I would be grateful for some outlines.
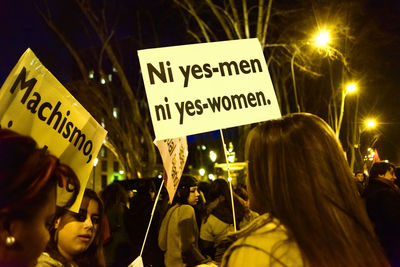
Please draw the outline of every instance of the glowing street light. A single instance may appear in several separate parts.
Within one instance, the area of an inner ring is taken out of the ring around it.
[[[348,93],[352,93],[356,91],[357,89],[357,87],[355,83],[350,83],[343,89],[342,90],[342,97],[340,111],[338,125],[336,131],[336,137],[339,138],[340,131],[344,113],[344,110],[345,100]]]
[[[205,170],[206,169],[203,168],[199,169],[199,174],[202,176],[206,175],[205,174]]]
[[[302,45],[298,48],[296,50],[293,54],[291,60],[291,69],[293,85],[295,102],[297,108],[297,112],[301,112],[301,109],[298,100],[296,84],[295,78],[294,67],[294,63],[296,55],[300,52],[300,50],[303,46],[308,45],[312,43],[318,48],[322,50],[329,50],[329,46],[328,45],[330,41],[330,33],[326,30],[322,30],[317,33],[312,42],[307,42]]]
[[[317,47],[321,48],[326,47],[329,43],[331,39],[330,37],[330,33],[326,30],[321,30],[323,31],[318,32],[314,39],[314,43]]]
[[[372,119],[368,120],[365,122],[365,123],[368,129],[369,128],[374,128],[376,125],[376,121]]]
[[[211,181],[215,181],[216,179],[216,178],[214,174],[209,174],[208,177]]]
[[[357,89],[357,87],[355,83],[349,83],[346,87],[346,94],[355,92]]]
[[[217,154],[213,151],[210,151],[209,155],[212,162],[215,162],[217,158]]]

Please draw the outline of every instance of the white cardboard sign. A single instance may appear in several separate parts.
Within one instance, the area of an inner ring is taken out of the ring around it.
[[[280,111],[263,53],[258,39],[243,39],[237,40],[139,50],[138,54],[156,139],[161,140],[179,137],[225,128],[254,123],[280,117]]]
[[[39,147],[47,146],[52,154],[59,158],[61,162],[70,166],[75,172],[80,180],[81,190],[75,203],[71,208],[72,211],[78,211],[88,179],[93,167],[93,163],[101,147],[107,133],[85,109],[43,65],[29,47],[9,75],[0,90],[0,124],[2,128],[7,128],[24,135],[29,135],[38,143]]]
[[[169,203],[172,203],[173,199],[181,178],[185,165],[188,155],[188,148],[187,141],[186,137],[181,137],[179,138],[169,139],[156,141],[155,143],[160,152],[166,174],[166,177],[164,177],[165,185],[169,195]]]

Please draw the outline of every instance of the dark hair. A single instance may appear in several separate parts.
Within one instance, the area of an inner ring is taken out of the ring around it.
[[[400,180],[400,167],[396,167],[395,170],[395,174],[397,179],[395,180]]]
[[[44,203],[48,201],[47,197],[50,192],[55,189],[56,185],[65,186],[68,191],[74,193],[65,206],[71,206],[74,202],[79,192],[80,187],[80,183],[73,170],[66,165],[59,163],[58,159],[50,154],[46,149],[39,149],[35,141],[30,137],[21,135],[10,130],[4,129],[0,129],[0,216],[9,220],[16,219],[27,220],[33,217]]]
[[[197,185],[197,179],[194,177],[190,175],[184,174],[181,178],[176,192],[174,198],[173,204],[177,203],[182,204],[187,204],[188,198],[190,194],[190,187],[198,186]]]
[[[95,191],[89,189],[85,189],[83,199],[87,198],[95,201],[98,203],[100,222],[96,232],[95,237],[88,249],[74,259],[74,262],[79,266],[100,266],[104,265],[104,258],[102,246],[103,246],[104,220],[104,207],[102,201]],[[61,262],[65,266],[72,266],[70,262],[62,256],[58,250],[57,241],[58,243],[58,232],[55,226],[57,220],[62,217],[68,213],[72,213],[68,209],[59,207],[57,207],[56,213],[50,232],[51,237],[46,249],[46,253],[47,251],[51,257]]]
[[[320,118],[314,115],[303,113],[286,115],[280,119],[268,121],[260,124],[250,132],[246,144],[246,158],[248,162],[248,174],[247,185],[251,207],[255,208],[259,213],[268,213],[279,220],[285,226],[288,231],[289,240],[294,240],[298,245],[307,266],[389,266],[387,260],[375,234],[364,204],[357,192],[352,173],[345,158],[343,150],[332,129]]]
[[[369,172],[369,178],[372,179],[377,178],[380,176],[378,175],[383,175],[392,168],[395,170],[395,166],[392,164],[388,162],[381,161],[379,162],[375,162],[372,166]]]
[[[236,190],[235,188],[235,193],[244,200],[246,201],[248,200],[248,196],[247,189],[245,184],[238,184]]]
[[[218,204],[214,209],[209,211],[212,214],[217,215],[217,217],[224,222],[232,224],[233,222],[232,210],[231,195],[229,185],[227,181],[223,179],[217,179],[212,182],[209,190],[207,199],[208,203],[212,202],[218,198],[222,196],[222,201],[218,203]],[[233,195],[235,210],[235,217],[238,224],[243,218],[246,212],[245,201],[239,197],[234,191]],[[228,216],[218,216],[223,214],[230,215]],[[206,221],[209,214],[206,214]]]
[[[113,183],[107,186],[101,193],[101,197],[104,203],[104,210],[108,211],[110,209],[114,208],[118,206],[122,203],[126,205],[128,201],[128,194],[127,192],[122,185],[116,182],[113,182]]]
[[[137,194],[142,195],[150,195],[151,192],[156,192],[156,186],[153,180],[151,179],[138,179],[137,184]]]
[[[206,203],[208,201],[207,198],[208,194],[211,184],[210,182],[202,181],[201,180],[198,184],[198,189],[200,193],[200,190],[203,194],[205,198]]]

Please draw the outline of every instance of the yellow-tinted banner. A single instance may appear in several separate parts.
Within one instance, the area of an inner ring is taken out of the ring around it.
[[[70,166],[76,173],[81,183],[81,191],[71,210],[78,211],[86,184],[93,167],[93,163],[101,147],[107,133],[85,109],[42,64],[29,47],[9,75],[0,90],[0,124],[2,128],[8,128],[21,134],[28,135],[34,138],[40,147],[47,146],[50,152],[59,158],[61,162]]]

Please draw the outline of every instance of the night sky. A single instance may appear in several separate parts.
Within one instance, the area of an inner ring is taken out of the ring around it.
[[[358,15],[354,24],[361,38],[357,45],[357,60],[354,67],[360,69],[363,87],[360,92],[360,99],[364,104],[360,111],[360,117],[373,117],[377,118],[380,137],[376,144],[381,158],[389,160],[400,166],[400,148],[399,144],[400,128],[400,18],[400,1],[392,0],[371,0],[362,1],[365,7]],[[0,84],[2,84],[11,70],[25,50],[30,47],[42,62],[62,84],[71,80],[74,65],[72,59],[67,50],[47,26],[35,9],[32,1],[24,0],[4,0],[0,12],[0,23],[2,30],[0,61]],[[368,31],[364,28],[368,26]]]

